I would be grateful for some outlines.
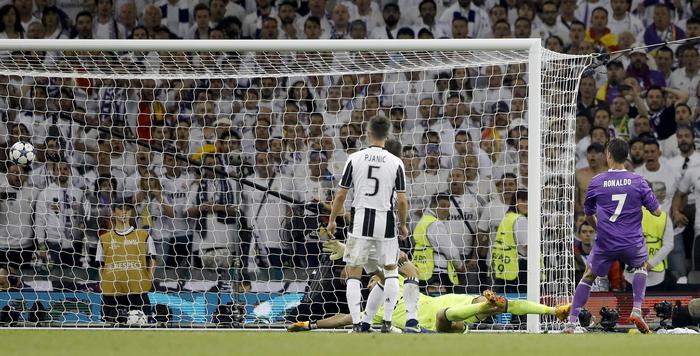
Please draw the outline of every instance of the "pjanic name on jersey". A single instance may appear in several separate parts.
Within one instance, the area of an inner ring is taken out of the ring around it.
[[[365,154],[364,156],[364,160],[368,162],[383,163],[387,162],[386,161],[386,156],[377,155],[369,154]]]

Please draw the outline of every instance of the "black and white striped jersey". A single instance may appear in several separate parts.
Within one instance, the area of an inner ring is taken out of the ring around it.
[[[352,207],[356,210],[363,208],[373,209],[380,212],[394,211],[394,192],[405,192],[406,188],[403,162],[398,158],[383,148],[373,146],[350,155],[346,163],[340,185],[344,188],[353,188]]]

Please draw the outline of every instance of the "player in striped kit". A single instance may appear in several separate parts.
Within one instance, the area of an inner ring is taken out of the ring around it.
[[[394,192],[396,196],[401,238],[408,237],[407,217],[408,213],[408,203],[405,191],[405,178],[403,162],[384,148],[390,128],[389,120],[382,117],[374,117],[368,124],[368,142],[370,147],[350,155],[346,164],[339,189],[334,200],[327,230],[330,236],[334,235],[336,227],[335,219],[341,214],[349,189],[353,187],[352,216],[353,222],[348,235],[347,246],[343,259],[346,264],[347,287],[346,294],[355,332],[369,332],[371,322],[381,305],[367,305],[365,315],[361,320],[361,278],[363,266],[367,272],[374,272],[382,265],[385,278],[383,332],[389,332],[391,328],[392,313],[398,299],[399,287],[397,264],[399,253],[394,214]]]

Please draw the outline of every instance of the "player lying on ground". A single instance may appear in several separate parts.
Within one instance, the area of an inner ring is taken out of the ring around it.
[[[562,305],[555,308],[528,301],[516,300],[508,300],[488,290],[482,295],[447,294],[437,297],[432,297],[419,293],[418,308],[418,316],[419,324],[428,331],[447,333],[460,333],[466,331],[468,323],[476,323],[498,314],[508,312],[517,315],[535,314],[544,315],[554,315],[562,321],[569,315],[570,304]],[[288,331],[294,332],[312,330],[318,328],[327,329],[352,325],[352,317],[347,314],[338,314],[331,317],[316,321],[297,322],[287,327]],[[400,298],[392,314],[393,325],[402,329],[405,325],[407,308],[403,298]],[[344,245],[336,241],[332,241],[333,246],[326,244],[324,248],[326,252],[332,251],[331,258],[342,256]],[[410,261],[404,261],[399,269],[401,275],[416,269]],[[377,288],[383,288],[380,283],[381,277],[375,276],[370,283],[370,287],[373,291]],[[372,322],[381,324],[383,311],[381,309]],[[402,290],[404,285],[402,277],[400,286]]]

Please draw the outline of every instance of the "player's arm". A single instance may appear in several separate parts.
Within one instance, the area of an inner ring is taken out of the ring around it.
[[[147,238],[147,254],[146,258],[148,270],[149,270],[151,279],[153,280],[155,274],[156,264],[156,251],[154,241],[150,234]]]
[[[644,206],[649,211],[655,216],[660,216],[662,212],[659,204],[653,191],[646,180],[642,178],[640,186],[642,195],[642,202]]]
[[[673,94],[674,95],[676,99],[673,103],[674,106],[681,103],[685,103],[688,101],[689,97],[689,91],[685,90],[682,90],[669,87],[664,87],[663,90],[664,92]]]
[[[595,215],[597,202],[596,201],[596,191],[594,183],[594,180],[592,180],[587,189],[583,205],[586,223],[587,221],[593,228],[597,230],[597,219]]]
[[[662,246],[656,254],[651,258],[647,261],[648,268],[653,268],[664,260],[673,249],[674,245],[674,232],[673,225],[669,216],[667,216],[666,221],[664,234],[662,240]]]
[[[674,226],[684,226],[688,224],[688,219],[682,212],[685,207],[687,203],[687,199],[688,193],[683,191],[680,190],[680,189],[675,192],[672,202],[671,216]]]
[[[400,164],[397,170],[396,175],[395,182],[395,187],[397,194],[397,200],[398,212],[400,231],[400,237],[405,240],[408,236],[408,210],[409,208],[408,199],[406,195],[406,184],[405,173],[403,164]]]
[[[407,196],[405,192],[397,192],[397,202],[399,222],[400,230],[402,239],[406,239],[408,236],[408,225],[407,223],[408,219],[408,215],[409,205]]]
[[[329,329],[352,325],[352,319],[350,314],[344,314],[340,313],[327,318],[322,319],[317,321],[310,321],[298,322],[291,325],[287,327],[287,331],[292,332],[309,331],[314,330],[319,328],[324,329]]]
[[[590,225],[596,230],[597,230],[597,217],[594,215],[586,215],[585,217],[585,221]]]
[[[333,199],[331,212],[329,218],[329,222],[327,226],[327,230],[329,238],[334,238],[335,231],[336,227],[336,220],[339,215],[343,213],[344,209],[344,205],[349,189],[344,187],[340,187],[336,194],[334,199]]]

